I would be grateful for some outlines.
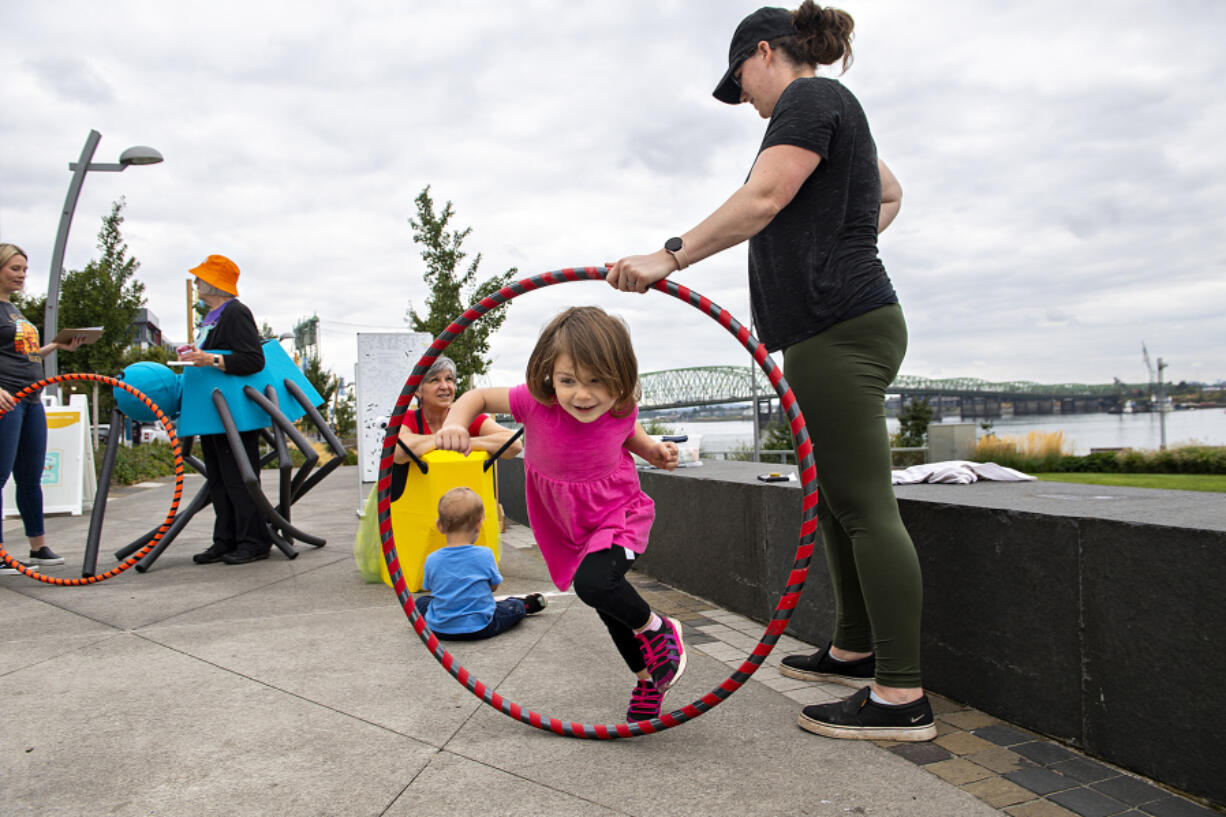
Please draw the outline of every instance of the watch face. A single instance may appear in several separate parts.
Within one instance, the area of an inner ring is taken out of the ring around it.
[[[664,246],[665,249],[670,252],[675,252],[680,251],[683,247],[683,240],[679,237],[672,237],[667,240]]]

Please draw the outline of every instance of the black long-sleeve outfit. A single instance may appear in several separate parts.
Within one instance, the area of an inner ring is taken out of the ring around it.
[[[201,449],[209,480],[210,494],[216,517],[212,544],[218,552],[243,551],[254,553],[267,553],[271,546],[271,538],[265,521],[242,481],[234,451],[224,434],[201,435]],[[227,375],[240,376],[256,373],[264,368],[264,356],[259,331],[250,310],[236,299],[231,299],[203,341],[202,351],[224,352],[224,370]],[[245,455],[258,476],[260,472],[258,445],[260,434],[258,429],[239,433]]]

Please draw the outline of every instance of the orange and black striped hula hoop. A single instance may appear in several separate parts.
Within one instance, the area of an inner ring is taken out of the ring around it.
[[[173,522],[182,498],[184,466],[179,438],[170,420],[150,398],[134,387],[115,378],[91,373],[67,373],[37,381],[14,395],[14,399],[18,401],[50,384],[73,381],[95,382],[121,388],[132,394],[151,410],[168,435],[175,458],[175,484],[173,496],[167,515],[150,542],[116,567],[97,575],[72,579],[48,576],[24,566],[8,553],[0,542],[0,560],[28,577],[48,584],[60,586],[79,586],[95,584],[118,575],[134,565],[157,545]],[[0,409],[1,418],[7,411]]]

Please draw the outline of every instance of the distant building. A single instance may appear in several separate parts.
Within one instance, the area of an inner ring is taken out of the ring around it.
[[[163,338],[159,318],[147,308],[140,308],[133,324],[133,334],[132,345],[136,346],[143,350],[163,346]]]

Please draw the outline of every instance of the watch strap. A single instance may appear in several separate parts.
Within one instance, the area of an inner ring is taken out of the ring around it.
[[[682,242],[678,239],[676,243],[680,245],[675,250],[669,247],[668,243],[672,243],[672,240],[666,244],[665,249],[673,257],[677,264],[677,272],[686,269],[690,264],[689,258]]]

